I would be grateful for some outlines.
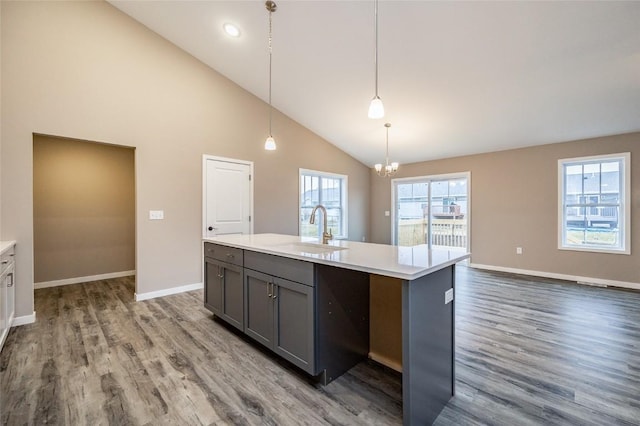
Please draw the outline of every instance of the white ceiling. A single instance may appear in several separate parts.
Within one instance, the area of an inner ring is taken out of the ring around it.
[[[369,166],[384,160],[385,122],[393,123],[390,132],[390,159],[404,163],[636,131],[640,131],[640,2],[594,1],[503,1],[497,2],[419,1],[379,1],[379,92],[387,112],[384,120],[367,119],[368,104],[374,93],[374,1],[277,1],[278,9],[273,16],[273,106]],[[268,14],[262,1],[115,1],[110,3],[266,102],[268,94]],[[233,39],[223,33],[222,24],[230,21],[241,28],[241,38]],[[278,128],[274,125],[273,135],[278,140]]]

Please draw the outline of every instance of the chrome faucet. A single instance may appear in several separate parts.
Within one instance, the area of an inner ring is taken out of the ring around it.
[[[327,233],[327,212],[325,207],[319,204],[314,207],[311,214],[310,220],[309,224],[315,224],[315,220],[316,214],[317,209],[321,209],[323,213],[324,221],[323,231],[322,238],[322,244],[328,244],[328,241],[334,239],[330,229]]]

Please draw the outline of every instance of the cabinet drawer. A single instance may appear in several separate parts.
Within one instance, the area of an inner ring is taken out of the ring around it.
[[[314,263],[256,252],[245,250],[245,267],[257,271],[300,283],[310,286],[314,286]]]
[[[13,246],[9,248],[0,256],[0,273],[4,272],[14,261],[14,248]]]
[[[243,266],[243,250],[241,249],[205,242],[204,249],[204,256],[218,260],[224,262],[230,263],[239,266]]]

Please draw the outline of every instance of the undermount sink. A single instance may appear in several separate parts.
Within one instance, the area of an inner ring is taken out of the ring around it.
[[[319,254],[330,253],[348,249],[344,247],[329,245],[325,245],[314,243],[297,242],[295,243],[290,243],[284,244],[279,247],[281,247],[295,251],[299,251],[304,253]]]

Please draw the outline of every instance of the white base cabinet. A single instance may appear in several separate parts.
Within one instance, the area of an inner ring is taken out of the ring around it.
[[[14,260],[15,252],[15,244],[2,244],[3,249],[0,255],[0,350],[1,350],[12,325],[15,314],[15,264]]]

